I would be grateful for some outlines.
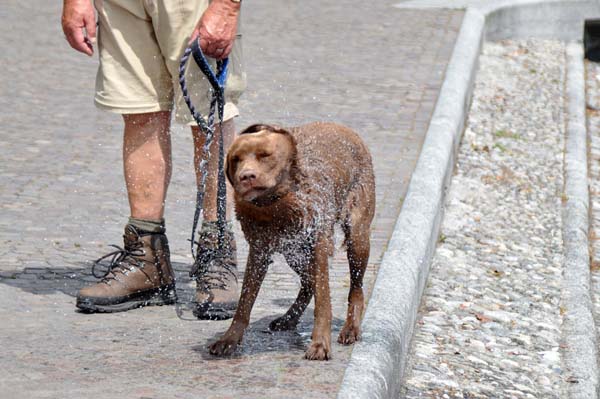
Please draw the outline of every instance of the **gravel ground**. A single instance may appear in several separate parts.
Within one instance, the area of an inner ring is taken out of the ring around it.
[[[563,256],[561,229],[561,205],[563,185],[563,166],[565,47],[560,41],[517,41],[484,44],[468,123],[460,148],[455,174],[447,197],[445,214],[438,245],[417,322],[402,394],[408,398],[426,397],[443,398],[557,398],[564,397],[566,383],[562,379],[560,344],[561,309],[560,305]]]
[[[590,214],[591,218],[590,229],[590,240],[592,297],[594,308],[594,315],[597,333],[600,327],[600,63],[586,62],[587,115],[589,143],[588,165],[588,169],[590,185]]]

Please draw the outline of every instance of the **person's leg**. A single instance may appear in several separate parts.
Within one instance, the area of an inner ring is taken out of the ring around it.
[[[171,155],[169,130],[170,111],[173,107],[173,95],[172,78],[156,38],[152,19],[148,17],[145,2],[135,2],[123,0],[95,0],[99,23],[98,45],[100,60],[96,83],[95,103],[98,107],[123,115],[125,124],[123,148],[124,170],[131,215],[124,229],[124,245],[98,260],[92,268],[92,272],[101,281],[81,289],[77,296],[77,307],[87,312],[118,312],[141,306],[169,304],[175,301],[175,284],[163,217],[164,203],[171,172]]]
[[[210,160],[207,169],[207,174],[205,188],[205,194],[203,207],[204,221],[209,222],[217,221],[217,198],[218,176],[219,147],[218,143],[221,132],[217,125],[212,145],[210,146],[211,153]],[[196,175],[197,184],[200,185],[201,181],[201,174],[197,166],[203,154],[203,147],[205,143],[205,135],[200,133],[198,126],[192,126],[192,132],[194,139],[194,168]],[[223,122],[224,142],[225,152],[229,148],[235,136],[235,128],[233,119]],[[228,196],[227,207],[227,219],[231,221],[232,215],[232,188],[227,181],[227,192]]]
[[[105,275],[100,273],[101,281],[79,291],[77,299],[77,307],[86,312],[116,312],[132,309],[140,306],[169,304],[175,301],[174,277],[170,261],[169,247],[165,232],[163,215],[164,211],[164,203],[171,173],[170,111],[139,114],[129,114],[123,116],[125,123],[123,149],[124,172],[131,212],[129,223],[125,227],[124,248],[114,256],[110,253],[106,258],[112,258]],[[96,272],[96,264],[92,271]]]
[[[191,268],[191,275],[196,278],[197,288],[194,303],[194,314],[200,319],[219,319],[232,317],[238,300],[236,245],[230,222],[225,231],[224,240],[220,240],[216,224],[217,214],[218,139],[220,132],[216,132],[211,151],[211,161],[208,167],[207,181],[204,187],[203,222],[199,230],[194,243],[197,255]],[[190,126],[196,125],[183,97],[179,82],[180,68],[180,61],[193,30],[208,4],[210,0],[191,0],[187,1],[160,1],[151,13],[156,38],[160,46],[161,52],[172,79],[175,98],[175,122]],[[226,102],[224,109],[224,136],[227,147],[234,138],[233,118],[238,115],[237,102],[246,85],[246,76],[243,70],[241,40],[240,34],[230,54],[225,94]],[[210,96],[212,92],[208,81],[191,58],[186,66],[185,77],[189,96],[196,109],[205,118],[210,112]],[[203,134],[194,134],[195,160],[193,168],[197,169],[204,143]],[[227,219],[232,220],[232,212],[228,211]],[[210,64],[215,68],[215,60],[209,59]],[[194,126],[195,133],[200,133]]]
[[[217,199],[219,148],[218,142],[221,132],[217,127],[210,150],[211,154],[207,170],[203,208],[204,217],[202,225],[198,233],[197,247],[198,255],[192,268],[192,273],[196,278],[197,286],[194,313],[199,319],[226,319],[232,317],[237,305],[238,298],[236,244],[230,221],[232,217],[231,200],[232,189],[228,185],[227,218],[228,222],[223,243],[223,247],[219,247],[218,230],[216,223],[217,217]],[[195,151],[194,164],[198,186],[201,182],[201,174],[197,167],[202,156],[205,137],[197,127],[192,127]],[[231,144],[235,135],[233,118],[223,123],[224,145],[226,150]]]
[[[123,149],[124,172],[131,214],[131,218],[158,221],[163,218],[165,200],[172,170],[171,153],[170,122],[170,111],[123,115],[125,123]]]

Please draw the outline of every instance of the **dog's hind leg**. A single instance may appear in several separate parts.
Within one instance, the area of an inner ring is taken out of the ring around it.
[[[331,330],[332,314],[329,281],[328,262],[328,258],[332,252],[333,247],[332,239],[328,231],[316,239],[314,254],[309,265],[308,274],[314,287],[315,304],[314,319],[314,325],[311,338],[311,343],[305,354],[305,358],[312,360],[327,360],[331,359]]]
[[[312,285],[306,276],[301,276],[301,287],[295,301],[284,315],[274,320],[270,323],[269,328],[272,331],[284,331],[295,330],[300,318],[313,297],[314,290]]]
[[[338,338],[338,342],[345,345],[349,345],[360,339],[360,325],[364,308],[363,279],[368,262],[370,250],[370,223],[372,216],[368,214],[365,215],[363,211],[356,208],[350,211],[349,220],[342,226],[346,237],[347,256],[349,264],[350,274],[350,289],[348,297],[348,303],[347,316],[343,327]]]

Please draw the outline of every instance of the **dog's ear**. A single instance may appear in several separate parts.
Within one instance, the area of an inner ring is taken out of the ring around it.
[[[240,132],[239,135],[257,133],[264,130],[271,130],[269,125],[258,123],[260,124],[254,124],[250,126],[249,126]]]
[[[295,138],[290,132],[286,131],[285,133],[291,145],[290,164],[290,175],[293,180],[297,180],[299,177],[299,164],[297,147],[297,143]]]
[[[272,125],[264,124],[258,123],[260,124],[256,124],[249,126],[243,130],[239,133],[240,135],[247,134],[257,133],[261,131],[267,131],[271,132],[289,134],[289,132],[281,127]]]
[[[230,169],[232,169],[231,162],[231,152],[228,152],[226,159],[225,166],[225,170],[226,176],[229,182],[232,186],[233,188],[234,184],[232,177],[232,173],[234,173],[235,172]]]

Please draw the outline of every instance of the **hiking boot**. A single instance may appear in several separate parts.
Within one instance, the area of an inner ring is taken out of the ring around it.
[[[222,320],[232,318],[237,307],[238,295],[236,248],[234,235],[230,227],[226,228],[223,243],[223,248],[219,249],[218,230],[216,223],[205,222],[198,236],[197,247],[197,254],[195,262],[190,273],[190,277],[195,277],[197,285],[195,299],[193,303],[193,314],[199,319]]]
[[[106,255],[96,261],[92,268],[93,275],[102,279],[98,283],[82,289],[78,292],[76,307],[85,312],[116,312],[129,310],[143,306],[171,304],[175,303],[175,280],[170,261],[170,256],[168,242],[165,234],[145,232],[137,229],[129,223],[125,228],[124,239],[124,248],[113,245],[117,250]],[[96,269],[101,265],[100,261],[110,257],[110,263],[107,270],[103,273],[98,273]]]

